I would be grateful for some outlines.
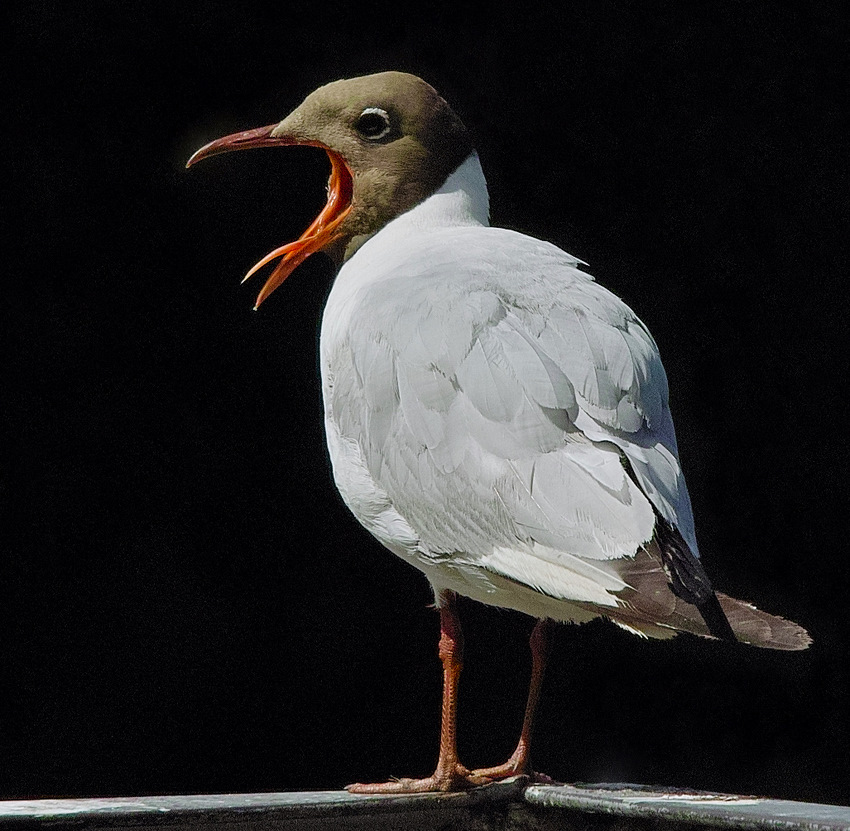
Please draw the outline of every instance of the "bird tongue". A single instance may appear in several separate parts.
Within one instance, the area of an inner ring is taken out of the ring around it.
[[[204,146],[188,160],[187,167],[205,158],[225,152],[250,148],[307,144],[320,147],[327,152],[331,165],[327,202],[318,216],[297,240],[282,246],[272,251],[250,269],[243,279],[243,283],[260,269],[277,258],[281,258],[259,293],[255,305],[255,309],[305,260],[312,254],[325,248],[340,237],[340,226],[350,211],[353,187],[352,174],[340,155],[318,142],[304,142],[285,135],[276,136],[272,134],[278,125],[272,125],[225,136]]]

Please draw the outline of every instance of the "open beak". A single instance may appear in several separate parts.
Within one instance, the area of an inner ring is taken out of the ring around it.
[[[331,163],[331,172],[328,184],[328,198],[325,206],[313,222],[297,240],[282,246],[271,252],[250,269],[243,279],[245,281],[261,268],[276,259],[281,258],[264,285],[256,300],[255,309],[305,260],[312,254],[325,248],[340,237],[340,226],[350,211],[353,191],[353,178],[350,170],[340,155],[321,143],[299,140],[286,135],[273,136],[276,124],[229,135],[211,142],[194,153],[187,163],[186,168],[207,157],[230,151],[263,147],[294,145],[310,145],[320,147],[326,151]]]

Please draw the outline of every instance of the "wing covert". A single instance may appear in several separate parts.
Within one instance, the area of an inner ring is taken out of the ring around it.
[[[624,583],[606,562],[629,559],[653,537],[656,510],[678,529],[696,552],[690,506],[680,469],[667,399],[667,382],[655,343],[644,326],[625,304],[575,267],[575,261],[551,246],[539,243],[515,271],[487,268],[495,249],[470,253],[461,271],[420,273],[387,278],[373,287],[331,362],[334,377],[354,376],[343,408],[333,414],[343,433],[357,440],[370,475],[418,535],[421,549],[450,556],[459,568],[466,558],[526,585],[542,579],[552,592],[556,574],[566,573],[563,597],[575,597],[578,583],[595,573],[608,590]]]

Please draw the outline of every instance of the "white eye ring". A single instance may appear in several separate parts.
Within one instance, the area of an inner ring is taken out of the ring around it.
[[[368,107],[362,111],[357,120],[355,127],[360,135],[370,141],[376,141],[381,139],[388,135],[392,128],[389,114],[383,109],[376,107]]]

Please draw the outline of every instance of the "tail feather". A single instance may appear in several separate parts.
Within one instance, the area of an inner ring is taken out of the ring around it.
[[[751,604],[716,592],[716,601],[720,603],[715,615],[708,614],[707,600],[703,600],[700,607],[682,597],[671,588],[668,573],[655,541],[637,554],[633,561],[621,564],[621,575],[629,587],[619,594],[620,605],[617,609],[605,610],[604,614],[623,627],[653,638],[669,638],[681,630],[705,637],[726,637],[723,629],[714,624],[710,630],[707,620],[726,618],[736,640],[758,647],[782,650],[803,650],[811,644],[811,639],[805,629],[793,622],[760,610]],[[710,600],[715,600],[713,591]]]
[[[604,614],[625,628],[654,638],[669,638],[678,631],[686,631],[703,636],[725,640],[737,640],[754,646],[782,650],[805,650],[812,641],[806,630],[793,622],[762,611],[749,603],[715,592],[697,556],[693,553],[677,528],[656,511],[656,524],[654,537],[632,560],[621,564],[620,574],[629,588],[619,593],[620,607]],[[637,486],[642,487],[624,453],[621,458],[624,467]]]
[[[721,593],[716,594],[738,640],[755,646],[780,650],[800,650],[805,649],[813,642],[805,629],[797,624],[784,618],[761,611],[751,604],[725,595]]]

